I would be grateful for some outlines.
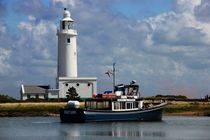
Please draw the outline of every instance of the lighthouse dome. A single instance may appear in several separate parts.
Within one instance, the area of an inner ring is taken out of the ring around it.
[[[64,10],[63,17],[62,21],[73,21],[73,19],[71,19],[70,14],[70,13],[65,7]]]

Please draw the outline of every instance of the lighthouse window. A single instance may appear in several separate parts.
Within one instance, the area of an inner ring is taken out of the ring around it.
[[[66,22],[62,21],[62,28],[65,29],[65,23]]]
[[[70,38],[67,38],[67,43],[70,43]]]

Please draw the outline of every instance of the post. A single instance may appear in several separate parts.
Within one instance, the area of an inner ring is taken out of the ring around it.
[[[117,63],[113,63],[113,92],[114,94],[115,84],[115,64]]]

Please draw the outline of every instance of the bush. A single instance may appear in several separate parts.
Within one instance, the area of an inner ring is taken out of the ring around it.
[[[16,102],[17,100],[7,95],[0,95],[0,103],[7,103]]]
[[[158,99],[156,98],[161,99],[174,100],[185,100],[188,98],[186,96],[182,95],[156,95],[155,98]]]

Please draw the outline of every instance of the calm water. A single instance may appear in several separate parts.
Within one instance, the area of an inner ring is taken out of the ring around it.
[[[56,140],[109,140],[118,139],[131,140],[135,139],[142,140],[152,140],[150,139],[159,140],[210,140],[210,117],[163,117],[163,122],[113,122],[93,123],[71,124],[66,124],[60,123],[59,117],[21,117],[17,118],[0,118],[0,140]]]

